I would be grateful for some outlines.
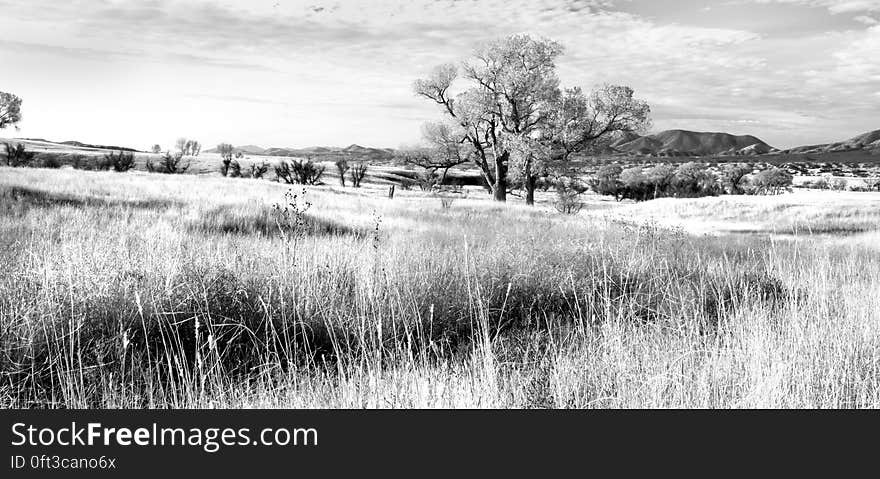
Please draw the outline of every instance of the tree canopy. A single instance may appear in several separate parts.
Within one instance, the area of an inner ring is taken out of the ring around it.
[[[504,201],[511,186],[518,186],[526,190],[526,203],[532,203],[537,180],[551,169],[568,160],[572,154],[589,150],[617,132],[641,130],[647,126],[650,109],[646,103],[635,98],[630,87],[606,85],[586,95],[580,88],[562,89],[556,70],[556,61],[563,51],[563,46],[551,40],[523,35],[513,35],[484,45],[459,66],[448,64],[437,66],[428,77],[415,81],[414,93],[439,105],[449,121],[446,125],[447,144],[456,146],[448,151],[458,158],[467,158],[478,166],[490,187],[495,200]],[[456,81],[465,87],[454,95],[453,90]]]
[[[22,99],[13,94],[5,92],[0,92],[0,129],[3,129],[9,126],[16,126],[21,120],[21,109]]]

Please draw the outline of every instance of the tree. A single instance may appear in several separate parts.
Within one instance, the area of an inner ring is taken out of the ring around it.
[[[728,194],[735,195],[743,194],[745,191],[743,187],[746,180],[747,175],[751,174],[753,170],[751,166],[741,163],[735,164],[727,164],[722,167],[721,172],[721,180],[723,187],[727,190]]]
[[[101,169],[112,169],[117,172],[126,172],[134,168],[135,164],[134,154],[132,152],[120,151],[116,153],[112,152],[112,151],[104,155]]]
[[[590,180],[589,185],[597,194],[613,196],[618,200],[622,199],[622,184],[620,180],[620,176],[623,170],[619,165],[604,165],[597,172],[595,178]]]
[[[221,157],[222,165],[221,163],[220,171],[223,176],[228,176],[234,153],[234,146],[228,143],[222,143],[218,144],[216,148]]]
[[[290,184],[316,185],[321,184],[320,180],[325,170],[325,166],[315,163],[310,159],[304,161],[302,160],[283,161],[275,167],[276,177],[278,180]]]
[[[177,139],[175,144],[178,151],[184,156],[198,156],[201,150],[201,144],[197,141],[193,140],[183,137]]]
[[[756,173],[751,181],[751,185],[755,188],[755,194],[778,194],[786,190],[792,185],[793,179],[792,175],[786,170],[776,167],[772,167]]]
[[[3,129],[11,125],[17,127],[17,125],[21,120],[21,107],[22,99],[12,93],[0,92],[0,129]]]
[[[425,177],[437,178],[437,182],[442,185],[446,182],[446,178],[450,169],[470,161],[468,149],[457,134],[455,125],[439,122],[430,122],[423,125],[422,130],[423,139],[427,146],[399,150],[395,155],[398,162],[423,168]],[[442,169],[442,174],[438,174]]]
[[[538,180],[554,163],[567,161],[569,156],[595,145],[598,140],[619,131],[632,131],[645,126],[650,109],[644,102],[634,99],[632,90],[627,87],[603,87],[587,97],[578,88],[561,91],[554,60],[562,53],[562,45],[550,40],[533,38],[527,35],[514,35],[481,47],[460,69],[453,65],[442,65],[434,69],[430,76],[416,81],[414,87],[415,93],[441,106],[445,114],[454,124],[453,136],[458,144],[468,146],[467,158],[479,167],[496,201],[505,201],[511,182],[518,182],[526,191],[526,202],[532,205]],[[459,77],[470,86],[454,97],[450,93],[453,84]]]
[[[471,86],[454,98],[448,95],[453,82],[459,75],[458,67],[446,65],[436,68],[430,77],[416,81],[414,88],[416,93],[442,106],[447,115],[456,121],[461,139],[471,147],[474,161],[486,179],[496,201],[506,201],[508,186],[508,171],[511,152],[508,140],[512,137],[527,137],[539,128],[546,115],[546,106],[556,97],[559,82],[555,72],[555,60],[563,50],[558,43],[544,39],[536,40],[527,35],[515,35],[490,43],[476,51],[473,59],[462,66],[462,76]]]
[[[7,166],[16,167],[29,166],[34,159],[36,154],[35,152],[27,151],[23,143],[18,143],[14,145],[10,143],[4,143],[6,158],[6,162]]]
[[[186,172],[192,164],[188,160],[185,164],[183,161],[184,156],[182,152],[172,154],[171,152],[167,152],[159,158],[158,163],[153,163],[152,159],[147,159],[146,166],[148,171],[167,174],[182,174]]]
[[[645,176],[649,184],[653,189],[653,198],[655,199],[662,196],[668,196],[669,192],[675,173],[675,168],[670,165],[661,164],[651,167],[645,171]]]
[[[575,154],[586,152],[599,152],[622,133],[645,131],[650,125],[650,108],[647,103],[634,97],[634,90],[628,86],[605,85],[585,95],[580,87],[566,89],[559,94],[548,115],[544,129],[540,131],[543,138],[518,143],[528,146],[527,154],[517,155],[523,159],[521,168],[527,204],[534,204],[534,192],[539,178],[547,174],[550,169],[564,167]]]
[[[154,144],[151,149],[152,153],[158,154],[161,153],[162,149],[161,145],[157,144]]]
[[[653,185],[650,185],[642,167],[636,166],[622,170],[620,174],[619,179],[623,189],[622,196],[625,198],[632,199],[636,201],[644,201],[649,199],[653,194]]]
[[[365,176],[368,168],[368,165],[365,163],[356,163],[350,171],[350,178],[354,187],[356,188],[360,188],[361,183]]]
[[[690,198],[694,197],[713,196],[719,194],[720,190],[717,178],[702,165],[692,162],[688,162],[678,167],[672,181],[672,187],[674,188],[676,196]]]
[[[347,160],[343,158],[336,160],[335,165],[337,169],[339,175],[341,187],[346,187],[345,180],[345,174],[350,170],[350,166]]]

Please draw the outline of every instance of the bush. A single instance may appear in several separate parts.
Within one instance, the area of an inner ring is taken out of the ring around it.
[[[439,176],[435,170],[426,168],[421,172],[416,180],[419,186],[422,191],[430,191],[440,184],[440,180]]]
[[[173,153],[167,152],[161,156],[158,163],[154,164],[151,159],[148,159],[146,164],[148,171],[166,174],[182,174],[186,172],[191,165],[191,161],[184,162],[184,157],[182,153]]]
[[[243,177],[240,163],[236,160],[230,160],[227,165],[225,158],[224,161],[224,169],[220,169],[224,176],[228,176],[234,178]]]
[[[595,177],[590,180],[589,185],[597,194],[604,195],[613,196],[618,200],[622,199],[622,184],[620,180],[620,176],[623,170],[619,165],[604,165],[598,171]]]
[[[721,188],[716,177],[702,165],[692,162],[688,162],[678,167],[672,180],[672,188],[676,197],[692,198],[708,196],[716,196],[721,193]]]
[[[670,195],[672,182],[675,175],[675,169],[672,165],[660,164],[662,165],[657,165],[645,171],[645,176],[648,183],[653,189],[653,198],[665,197]]]
[[[30,166],[35,156],[34,152],[27,151],[24,145],[20,143],[14,145],[10,143],[4,143],[6,156],[6,166],[19,167]]]
[[[747,183],[747,176],[754,170],[749,165],[740,163],[741,164],[728,164],[723,166],[721,170],[721,182],[728,194],[737,195],[745,193],[745,183]]]
[[[263,178],[268,171],[270,164],[264,161],[259,164],[254,163],[250,165],[250,177],[257,179]]]
[[[830,185],[830,189],[837,191],[846,191],[848,183],[845,179],[840,178],[836,178],[831,181]]]
[[[580,199],[580,195],[588,189],[588,188],[575,179],[563,177],[554,181],[554,187],[556,191],[557,198],[553,206],[561,213],[569,215],[577,214],[584,207],[584,203]]]
[[[49,168],[54,169],[61,168],[62,164],[58,157],[53,154],[47,154],[42,159],[41,166],[44,168]]]
[[[830,188],[829,182],[825,178],[821,178],[812,182],[808,182],[804,183],[804,187],[818,189],[822,190],[826,190]]]
[[[750,186],[752,194],[779,194],[790,189],[793,181],[792,175],[786,170],[776,167],[772,167],[755,174],[750,181]]]
[[[299,184],[314,185],[321,184],[321,178],[325,170],[324,165],[316,165],[311,159],[304,161],[300,160],[286,161],[282,161],[279,165],[275,167],[276,177],[278,181],[282,181],[288,184]]]
[[[638,201],[644,201],[654,197],[654,187],[650,183],[642,168],[640,167],[633,167],[625,169],[621,173],[619,179],[622,189],[621,197],[628,199],[632,199]]]
[[[125,172],[131,170],[135,165],[134,154],[131,152],[120,151],[116,153],[111,152],[104,155],[102,164],[106,166],[100,169],[112,169],[117,172]]]

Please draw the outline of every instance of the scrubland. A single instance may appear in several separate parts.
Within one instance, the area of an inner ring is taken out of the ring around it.
[[[815,192],[774,197],[667,199],[631,204],[595,199],[576,216],[561,215],[548,205],[495,204],[478,191],[444,209],[439,199],[420,192],[400,191],[392,201],[376,188],[296,187],[295,205],[308,211],[281,217],[272,204],[283,203],[290,187],[267,181],[184,175],[0,168],[0,403],[4,407],[530,407],[638,408],[671,407],[880,407],[880,269],[878,193]]]

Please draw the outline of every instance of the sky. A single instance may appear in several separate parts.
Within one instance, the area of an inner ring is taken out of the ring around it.
[[[356,1],[220,0],[211,2],[172,0],[121,1],[107,0],[0,0],[0,89],[23,97],[21,130],[4,130],[0,135],[146,147],[157,143],[168,149],[181,136],[197,139],[209,147],[221,142],[283,147],[360,145],[391,148],[419,141],[421,123],[441,118],[436,106],[414,96],[411,83],[438,64],[464,60],[479,44],[517,32],[555,39],[566,47],[557,63],[562,84],[588,89],[604,83],[629,85],[652,106],[653,131],[676,128],[755,135],[779,148],[843,140],[880,126],[880,0],[480,0]]]

